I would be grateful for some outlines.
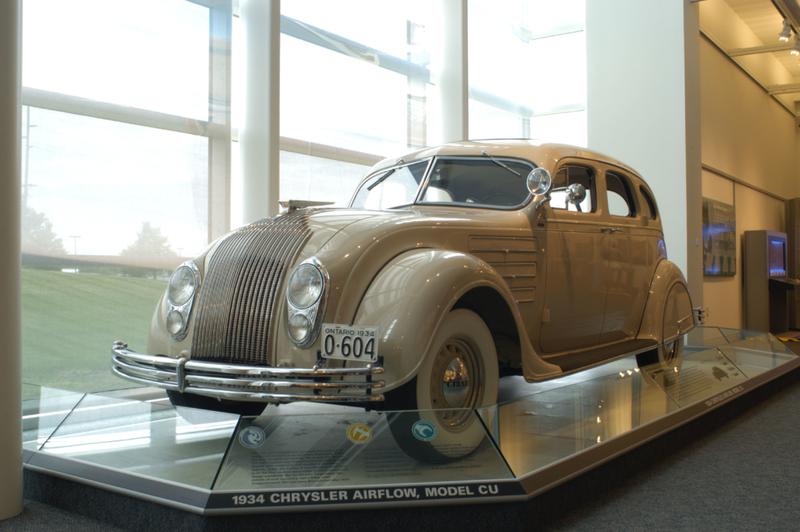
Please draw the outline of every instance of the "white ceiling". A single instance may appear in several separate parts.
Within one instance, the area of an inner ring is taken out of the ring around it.
[[[779,34],[783,27],[784,14],[788,17],[796,31],[800,30],[800,9],[796,0],[709,0],[700,3],[701,14],[700,23],[702,32],[741,66],[784,105],[797,114],[796,102],[800,102],[800,56],[791,55],[789,49],[795,42],[791,38],[788,44],[779,41]],[[763,47],[784,47],[780,50],[763,52]]]

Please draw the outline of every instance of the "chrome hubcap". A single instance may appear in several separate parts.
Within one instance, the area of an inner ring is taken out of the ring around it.
[[[469,397],[471,385],[469,369],[461,359],[457,357],[450,360],[445,369],[443,377],[442,392],[445,402],[450,407],[461,407]]]
[[[439,420],[451,429],[457,429],[471,417],[471,410],[479,406],[483,392],[481,381],[480,355],[477,348],[468,336],[454,336],[442,345],[436,357],[434,364],[431,382],[431,396],[434,409],[458,409],[456,410],[445,410],[436,414]]]

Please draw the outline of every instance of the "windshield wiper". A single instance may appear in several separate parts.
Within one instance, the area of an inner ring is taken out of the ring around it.
[[[520,177],[521,177],[521,174],[516,171],[512,169],[502,162],[489,154],[484,150],[482,150],[483,155],[487,157],[495,163],[509,171]]]

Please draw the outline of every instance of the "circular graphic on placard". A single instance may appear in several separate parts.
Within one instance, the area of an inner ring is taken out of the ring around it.
[[[353,423],[348,428],[346,433],[348,438],[352,442],[356,444],[364,444],[371,440],[372,434],[371,429],[366,425],[362,423]]]
[[[265,434],[263,430],[254,426],[249,426],[240,432],[239,438],[240,442],[244,447],[252,449],[261,446],[265,440]]]
[[[412,433],[418,440],[425,441],[433,440],[437,434],[437,430],[434,424],[429,421],[423,420],[415,422],[412,428]]]

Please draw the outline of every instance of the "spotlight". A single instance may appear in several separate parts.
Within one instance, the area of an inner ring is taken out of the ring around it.
[[[779,37],[780,41],[784,42],[788,42],[792,34],[791,25],[788,19],[783,19],[783,30],[779,33]]]
[[[792,55],[796,56],[800,55],[800,38],[797,34],[794,37],[795,40],[794,45],[790,52]]]

